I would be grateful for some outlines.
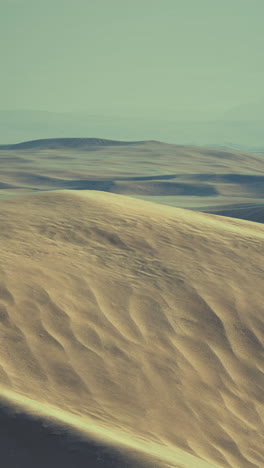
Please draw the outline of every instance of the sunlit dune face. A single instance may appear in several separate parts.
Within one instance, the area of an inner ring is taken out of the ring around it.
[[[146,457],[155,457],[157,466],[194,468],[225,467],[257,468],[263,463],[263,292],[263,247],[264,227],[259,224],[167,207],[118,195],[86,191],[78,192],[62,191],[2,200],[0,204],[0,237],[1,259],[0,282],[0,391],[2,398],[31,412],[59,421],[95,438],[125,448],[136,450]]]

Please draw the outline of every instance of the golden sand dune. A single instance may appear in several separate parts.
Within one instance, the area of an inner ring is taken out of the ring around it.
[[[43,419],[48,418],[81,431],[87,437],[142,454],[152,467],[205,468],[259,468],[264,466],[264,432],[263,351],[264,329],[263,286],[263,253],[264,227],[260,224],[182,210],[108,193],[60,191],[0,200],[0,239],[1,259],[0,282],[0,392],[2,403],[22,407],[27,414],[34,413]],[[132,466],[141,466],[139,461]]]
[[[138,142],[123,142],[94,139],[65,138],[66,139],[38,140],[0,148],[0,198],[26,192],[68,189],[79,190],[95,190],[131,196],[164,204],[203,211],[207,208],[214,212],[218,206],[223,207],[222,215],[229,205],[250,203],[257,204],[262,202],[264,194],[264,159],[262,155],[208,148],[175,145],[152,141]],[[231,216],[236,215],[236,211],[231,211]],[[239,210],[238,214],[246,215]]]

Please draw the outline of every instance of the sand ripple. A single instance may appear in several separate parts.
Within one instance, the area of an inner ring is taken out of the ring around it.
[[[2,200],[0,207],[1,228],[0,313],[0,392],[5,399],[61,421],[120,446],[135,447],[149,456],[154,454],[163,466],[257,468],[264,466],[263,353],[264,328],[263,287],[263,249],[264,227],[259,224],[192,212],[99,192],[60,192]]]

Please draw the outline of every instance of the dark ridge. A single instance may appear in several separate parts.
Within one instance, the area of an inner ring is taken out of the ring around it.
[[[0,189],[9,188],[9,189],[22,188],[32,189],[39,190],[43,189],[52,190],[60,190],[64,189],[73,190],[96,190],[110,192],[114,185],[114,181],[110,179],[100,180],[75,179],[69,180],[65,179],[61,179],[53,177],[30,174],[24,174],[22,173],[17,176],[17,180],[19,181],[19,185],[13,185],[5,184],[0,182]]]
[[[31,173],[22,172],[17,175],[16,179],[25,184],[43,185],[53,187],[61,187],[78,189],[78,188],[84,186],[87,190],[90,185],[92,186],[100,184],[109,184],[115,181],[125,181],[130,182],[139,181],[154,181],[175,179],[177,175],[144,176],[119,177],[109,178],[106,177],[102,179],[97,178],[91,179],[66,179],[47,176]],[[91,190],[95,190],[92,187]]]
[[[185,196],[189,195],[204,196],[213,196],[218,195],[218,191],[211,185],[205,185],[197,183],[180,183],[172,181],[178,177],[175,175],[136,177],[117,177],[113,179],[67,179],[61,179],[53,177],[22,173],[17,176],[20,185],[12,188],[20,188],[23,183],[23,188],[34,189],[59,190],[63,189],[74,190],[95,190],[114,193],[131,193],[140,195],[144,194],[151,195],[174,195]],[[119,182],[126,182],[120,186]],[[167,180],[173,180],[168,183]]]
[[[212,209],[207,208],[201,211],[222,216],[240,219],[242,219],[259,223],[264,223],[264,203],[258,203],[260,204],[252,203],[246,204],[236,204],[225,206],[219,206]]]
[[[94,182],[98,183],[118,181],[125,181],[130,182],[135,181],[139,182],[142,181],[163,181],[177,179],[177,182],[181,183],[192,182],[200,185],[201,182],[212,183],[223,183],[252,185],[256,186],[260,185],[260,187],[264,186],[264,175],[226,174],[166,174],[146,176],[117,176],[111,179],[106,176],[102,179],[97,178],[91,179],[62,179],[54,177],[38,175],[33,173],[22,172],[15,177],[23,183],[39,183],[50,184],[55,187],[58,186],[64,186],[68,187],[74,185],[74,189],[78,184],[93,184]]]
[[[118,181],[118,180],[123,181],[147,181],[162,180],[166,180],[175,179],[178,177],[180,177],[180,175],[174,174],[165,174],[167,175],[148,176],[140,176],[122,177],[115,177],[115,180]]]
[[[264,175],[250,174],[238,174],[234,173],[224,174],[212,174],[200,173],[202,174],[196,173],[198,174],[182,174],[177,177],[187,180],[193,180],[202,182],[221,183],[234,183],[251,184],[259,183],[264,184]]]
[[[11,156],[13,155],[4,156],[0,155],[0,164],[7,163],[7,164],[14,163],[22,164],[27,163],[31,163],[31,160],[27,159],[23,158],[25,157]],[[1,151],[1,146],[0,149]]]
[[[66,428],[61,425],[46,421],[39,417],[27,415],[21,411],[16,411],[4,406],[0,406],[0,436],[1,466],[8,468],[83,468],[151,468],[152,465],[138,458],[137,454],[132,455],[126,451],[120,451],[103,443],[99,443],[90,439],[88,440],[71,430]]]
[[[152,191],[149,195],[156,195],[156,191],[160,195],[167,196],[171,196],[175,195],[182,196],[217,196],[218,192],[215,187],[211,185],[195,184],[182,183],[172,182],[158,182],[151,185]],[[147,188],[148,186],[146,183],[145,187]]]
[[[119,141],[103,139],[95,138],[55,138],[53,139],[42,139],[7,145],[0,145],[0,150],[31,149],[72,149],[89,150],[92,145],[92,147],[103,146],[124,146],[142,144],[147,143],[143,141]]]
[[[25,187],[20,187],[16,185],[5,183],[4,183],[0,181],[0,190],[6,189],[9,190],[20,188],[24,188]]]

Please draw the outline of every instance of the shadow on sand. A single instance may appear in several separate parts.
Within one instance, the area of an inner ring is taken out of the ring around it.
[[[111,447],[89,440],[83,438],[77,434],[60,426],[26,414],[2,405],[0,407],[0,438],[1,466],[8,468],[82,468],[150,468],[151,465],[130,454],[122,453]]]

